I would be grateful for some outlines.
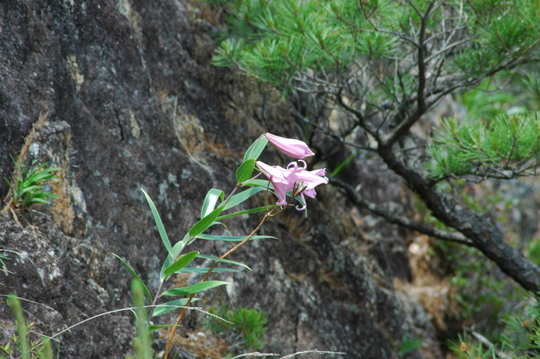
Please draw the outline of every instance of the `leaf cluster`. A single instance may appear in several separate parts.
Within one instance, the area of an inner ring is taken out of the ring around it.
[[[227,26],[222,35],[225,39],[215,54],[214,63],[219,66],[235,66],[258,80],[273,83],[283,88],[293,85],[305,88],[334,76],[343,77],[343,88],[352,84],[351,77],[362,81],[354,91],[356,97],[365,90],[390,91],[396,96],[400,86],[407,86],[405,78],[416,65],[414,61],[426,61],[423,65],[448,82],[444,76],[450,73],[464,77],[479,76],[513,65],[532,53],[539,54],[540,15],[533,0],[480,0],[464,1],[450,0],[437,2],[424,0],[408,1],[373,0],[366,1],[346,0],[321,1],[315,0],[233,0],[223,2],[228,15]],[[419,48],[423,52],[421,60],[417,55]],[[395,81],[401,82],[393,89]]]
[[[135,350],[135,357],[128,355],[126,359],[153,359],[152,342],[149,329],[147,325],[147,311],[144,305],[144,289],[142,283],[137,280],[133,280],[131,287],[134,307],[137,308],[132,311],[135,317],[135,325],[137,329],[137,336],[134,341],[133,345]]]
[[[394,41],[391,35],[375,31],[373,20],[378,20],[390,27],[392,18],[388,13],[396,11],[396,5],[392,5],[393,1],[371,1],[363,2],[340,0],[336,1],[294,0],[278,0],[274,1],[258,0],[237,0],[227,2],[228,19],[227,38],[221,45],[214,59],[214,63],[219,66],[237,66],[250,75],[262,81],[273,83],[285,88],[298,73],[326,71],[342,71],[345,66],[363,57],[368,56],[374,58],[393,54]]]
[[[53,167],[48,167],[47,163],[38,164],[34,160],[29,167],[25,166],[23,163],[14,160],[17,176],[14,183],[10,182],[7,178],[4,178],[10,187],[12,192],[12,202],[15,207],[29,208],[31,205],[40,203],[44,204],[48,203],[48,199],[53,198],[57,198],[58,196],[52,193],[46,192],[44,189],[44,184],[49,181],[58,181],[58,178],[53,174],[60,169]]]
[[[528,359],[537,358],[540,354],[540,310],[537,302],[533,307],[522,313],[509,315],[499,324],[504,329],[500,341],[492,342],[479,333],[472,331],[462,334],[457,342],[450,342],[449,346],[457,359],[482,358],[491,358],[496,359],[501,358]]]
[[[223,305],[216,308],[210,308],[209,312],[225,320],[220,320],[209,316],[206,323],[206,328],[213,332],[220,333],[226,332],[232,345],[235,340],[234,337],[240,337],[243,348],[249,350],[259,350],[263,348],[266,343],[265,336],[266,332],[267,316],[265,312],[260,310],[241,307],[234,309],[227,305]]]
[[[23,315],[23,310],[19,298],[13,294],[9,294],[7,297],[7,302],[12,311],[14,317],[17,330],[17,334],[12,337],[10,341],[4,344],[0,345],[0,358],[4,358],[3,354],[11,358],[15,357],[25,359],[53,359],[54,356],[50,338],[45,336],[39,340],[30,341],[29,335],[33,327],[33,323],[27,323]]]
[[[468,32],[471,39],[471,46],[456,57],[455,65],[464,72],[474,75],[485,73],[486,69],[494,69],[508,62],[509,57],[515,61],[523,56],[527,51],[534,51],[537,57],[540,53],[539,49],[540,41],[540,28],[538,4],[531,0],[519,1],[495,0],[473,0],[466,2],[466,9],[469,13]]]
[[[256,239],[274,238],[267,235],[254,235],[269,215],[269,212],[277,206],[271,205],[233,212],[233,209],[242,204],[259,192],[268,191],[271,187],[269,182],[252,178],[255,167],[255,162],[269,141],[262,135],[248,148],[236,173],[237,185],[233,192],[226,197],[223,191],[213,187],[207,192],[201,208],[200,219],[188,230],[183,239],[172,244],[157,208],[150,196],[143,189],[142,191],[149,206],[162,243],[167,253],[160,272],[160,282],[156,296],[152,294],[141,278],[128,262],[117,255],[113,254],[126,268],[134,278],[132,288],[136,310],[134,310],[138,335],[135,341],[136,354],[138,358],[148,358],[152,357],[150,332],[170,326],[168,325],[149,325],[150,319],[181,308],[177,321],[170,334],[165,356],[168,355],[175,329],[190,304],[199,300],[195,295],[207,290],[229,284],[225,281],[208,280],[210,273],[250,270],[247,265],[225,258],[231,253],[249,240]],[[251,234],[247,236],[218,235],[204,233],[210,228],[217,225],[222,225],[221,220],[258,212],[266,212],[265,217]],[[234,247],[220,257],[216,257],[202,254],[198,251],[184,252],[189,245],[193,244],[196,240],[238,242]],[[260,343],[261,319],[250,312],[240,311],[233,316],[238,319],[242,316],[245,325],[246,345],[258,347]],[[197,283],[185,286],[163,289],[164,285],[173,275],[183,273],[203,273],[204,275]],[[196,259],[213,262],[211,266],[195,265]],[[150,303],[150,313],[146,313],[144,298]],[[178,297],[166,302],[160,302],[161,298]],[[220,265],[231,265],[241,269],[224,267]],[[248,187],[237,194],[236,191],[241,187]]]
[[[518,114],[514,115],[500,114],[489,121],[475,121],[471,120],[461,123],[453,118],[446,119],[441,127],[436,133],[433,140],[433,145],[428,149],[433,161],[429,165],[429,169],[432,176],[438,179],[446,178],[452,176],[463,176],[470,175],[482,178],[489,177],[508,179],[523,175],[536,173],[536,169],[540,164],[540,113],[533,114]]]

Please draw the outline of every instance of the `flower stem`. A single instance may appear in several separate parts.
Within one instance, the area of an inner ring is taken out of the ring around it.
[[[273,213],[275,208],[273,208],[270,212],[266,212],[264,216],[259,223],[251,233],[242,241],[237,244],[221,256],[220,259],[224,259],[232,253],[241,247],[251,239],[258,231],[266,221],[267,219],[276,215],[282,210],[280,208],[277,213]],[[175,334],[180,322],[184,316],[195,295],[196,294],[191,294],[185,306],[181,311],[177,318],[175,323],[170,332],[164,357],[164,359],[168,359],[168,357],[172,344],[173,338]],[[209,269],[201,280],[199,281],[200,283],[205,282],[211,273],[215,268],[218,264],[220,262],[216,260]]]

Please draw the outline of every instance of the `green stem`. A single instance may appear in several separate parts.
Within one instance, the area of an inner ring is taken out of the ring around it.
[[[240,242],[220,257],[220,259],[224,259],[232,253],[241,247],[251,239],[258,231],[266,221],[267,219],[276,215],[282,210],[280,208],[278,212],[273,213],[274,209],[270,210],[272,211],[266,213],[265,215],[253,231],[241,242]],[[168,357],[172,344],[173,338],[175,334],[180,322],[184,316],[195,295],[196,294],[192,294],[189,298],[185,306],[180,313],[175,323],[170,332],[164,357],[164,359],[168,359]],[[207,280],[207,279],[211,273],[215,268],[218,265],[219,261],[215,261],[209,269],[204,276],[199,282],[201,283]]]

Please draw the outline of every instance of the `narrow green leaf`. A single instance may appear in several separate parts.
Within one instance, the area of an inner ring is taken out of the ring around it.
[[[187,268],[183,268],[177,273],[206,273],[209,269],[211,267],[191,267]],[[214,268],[212,272],[214,273],[227,272],[240,272],[239,270],[230,268]]]
[[[43,189],[43,186],[39,185],[32,185],[34,186],[30,186],[26,187],[20,191],[19,190],[20,195],[22,195],[28,192],[30,192],[39,191]]]
[[[246,210],[224,215],[217,217],[217,220],[221,220],[238,216],[254,213],[263,212],[268,210],[269,211],[273,208],[277,207],[277,205],[270,205],[268,206],[264,206]]]
[[[201,218],[205,217],[209,214],[215,209],[218,199],[224,200],[224,192],[220,190],[215,188],[211,188],[207,193],[203,202],[203,204],[201,210]]]
[[[193,251],[181,256],[178,260],[167,268],[164,272],[165,276],[171,275],[172,274],[183,268],[187,265],[192,262],[194,258],[196,258],[199,253],[198,251]]]
[[[250,159],[257,160],[260,155],[268,142],[267,138],[265,136],[261,136],[256,140],[254,141],[246,151],[245,156],[244,154],[243,162],[245,162]]]
[[[220,281],[207,281],[205,282],[200,282],[193,285],[181,288],[175,288],[168,290],[161,295],[163,296],[181,296],[194,294],[199,292],[219,286],[228,284],[228,282]]]
[[[232,196],[227,202],[225,205],[224,210],[227,210],[235,206],[236,206],[245,201],[255,194],[260,192],[266,190],[266,188],[258,187],[252,187]]]
[[[172,259],[171,255],[167,255],[167,256],[161,268],[160,273],[160,278],[163,282],[166,279],[165,270],[171,265]]]
[[[171,254],[167,255],[167,256],[161,268],[160,273],[160,279],[164,281],[167,276],[165,275],[165,271],[172,263],[173,258],[177,258],[179,255],[183,250],[187,244],[190,238],[189,233],[186,233],[182,241],[179,241],[173,246]]]
[[[128,263],[119,256],[114,253],[112,253],[115,257],[119,259],[124,266],[125,266],[135,279],[135,280],[139,281],[143,289],[145,294],[151,303],[153,300],[152,296],[150,293],[148,289],[144,283],[138,275],[132,268]]]
[[[334,177],[338,174],[351,163],[351,161],[355,159],[362,151],[363,150],[358,150],[348,156],[345,160],[340,163],[336,167],[329,176],[330,177]]]
[[[246,237],[247,236],[232,236],[214,235],[202,234],[197,237],[198,238],[208,240],[224,241],[237,242],[243,241]],[[263,235],[257,235],[252,237],[250,240],[263,239],[275,239],[277,238],[273,236]]]
[[[30,344],[28,340],[28,326],[24,318],[22,309],[19,298],[15,294],[11,293],[7,297],[8,304],[12,311],[15,318],[17,330],[17,334],[19,342],[18,345],[20,353],[22,359],[31,359],[31,350]]]
[[[246,265],[242,263],[235,261],[224,259],[212,256],[204,255],[199,254],[198,257],[201,258],[209,259],[211,260],[229,264],[231,264],[243,267],[251,271],[251,269]]]
[[[202,233],[208,228],[211,226],[221,213],[224,209],[224,207],[218,207],[196,223],[189,231],[189,236],[191,237],[195,237]]]
[[[243,162],[241,166],[237,169],[236,174],[237,183],[242,183],[250,179],[252,175],[253,171],[255,167],[255,159],[248,159],[247,161]]]
[[[151,209],[159,234],[164,245],[170,256],[172,252],[172,247],[169,239],[161,219],[156,207],[154,203],[148,194],[141,187],[141,190],[146,198],[147,201]]]
[[[183,298],[179,299],[160,304],[155,308],[152,317],[156,317],[164,314],[171,311],[179,308],[186,305],[189,299],[190,298]],[[198,298],[193,298],[191,302],[195,302],[199,300]]]
[[[152,341],[148,329],[148,323],[147,308],[145,308],[144,297],[144,285],[139,280],[135,279],[132,282],[131,288],[134,310],[131,311],[135,314],[137,333],[135,350],[138,358],[143,359],[152,359],[151,348],[151,343]]]
[[[182,241],[177,242],[173,247],[172,253],[174,257],[177,257],[183,250],[188,243],[191,238],[189,234],[190,233],[186,233],[183,238]]]
[[[175,324],[165,324],[161,325],[152,325],[148,327],[148,331],[151,333],[155,331],[163,329],[168,328],[174,325]]]
[[[244,186],[261,187],[267,189],[265,188],[273,189],[273,187],[269,181],[268,180],[264,180],[256,179],[245,183]]]

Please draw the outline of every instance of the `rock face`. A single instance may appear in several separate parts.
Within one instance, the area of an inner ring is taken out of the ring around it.
[[[267,131],[295,137],[294,126],[279,95],[211,65],[213,22],[217,14],[186,1],[102,0],[5,1],[0,2],[0,173],[10,179],[14,169],[9,154],[26,162],[49,162],[60,169],[50,189],[60,196],[51,203],[17,215],[4,211],[0,216],[0,251],[10,258],[0,276],[0,294],[14,293],[32,302],[23,302],[27,319],[35,324],[35,330],[50,336],[95,315],[130,305],[130,275],[111,253],[125,257],[155,292],[160,266],[165,254],[140,188],[144,188],[156,201],[171,239],[177,241],[197,219],[205,193],[211,186],[230,191],[234,185],[234,172],[246,147],[260,134]],[[430,319],[416,302],[393,288],[393,279],[408,280],[409,274],[405,241],[406,234],[378,220],[349,210],[345,201],[328,185],[311,204],[308,218],[291,212],[274,219],[263,231],[279,238],[246,246],[234,256],[250,266],[253,272],[222,277],[232,283],[226,292],[209,295],[208,302],[263,309],[269,314],[266,351],[284,354],[310,349],[346,352],[345,358],[398,358],[399,347],[410,338],[423,337],[427,351],[411,351],[406,358],[438,357]],[[131,352],[135,331],[130,314],[122,311],[85,322],[57,337],[60,358],[122,358]],[[0,307],[0,337],[3,343],[14,333],[12,314],[4,303]],[[361,174],[375,187],[379,177],[394,179],[367,160]],[[257,217],[229,223],[227,230],[237,235],[249,233],[257,222]],[[398,184],[394,193],[381,193],[374,187],[371,195],[381,200],[400,195]],[[201,249],[215,255],[226,251],[226,246],[205,244]],[[8,196],[8,184],[1,182],[0,199]],[[163,342],[156,337],[156,350],[162,350]]]

